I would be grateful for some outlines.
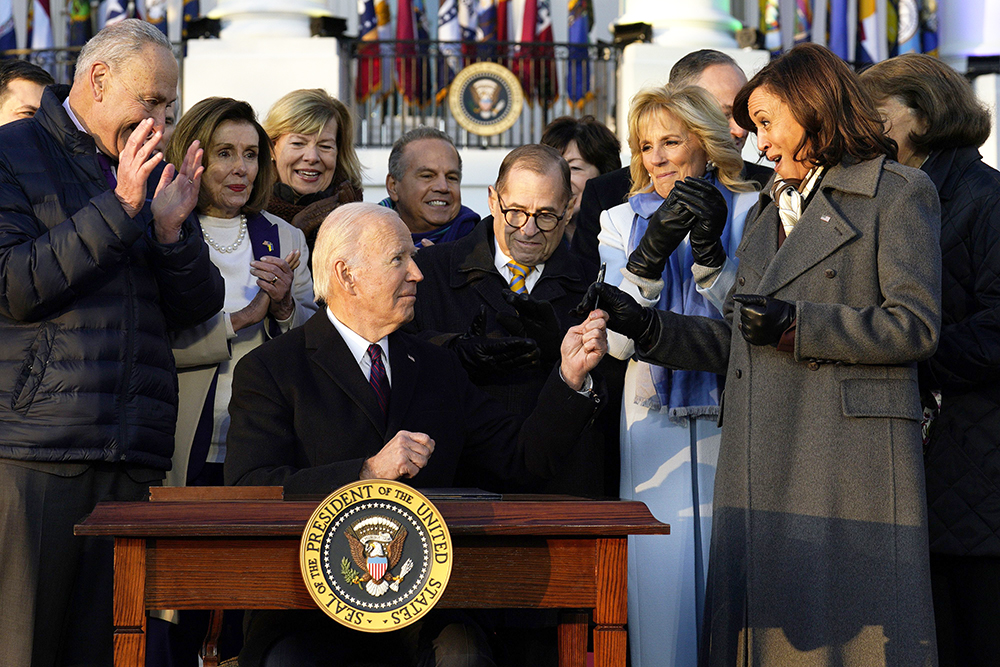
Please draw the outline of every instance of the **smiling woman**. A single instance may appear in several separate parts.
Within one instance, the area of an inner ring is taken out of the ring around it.
[[[311,250],[319,226],[328,214],[341,204],[362,200],[361,165],[353,146],[354,122],[349,110],[340,102],[321,89],[301,89],[290,92],[273,104],[263,124],[275,148],[275,159],[278,177],[268,211],[285,219],[303,231]]]

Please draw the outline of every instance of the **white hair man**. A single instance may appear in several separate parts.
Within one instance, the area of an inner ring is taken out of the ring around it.
[[[487,468],[500,479],[522,481],[550,477],[558,470],[602,402],[589,373],[607,351],[604,313],[594,310],[582,324],[570,328],[562,342],[560,360],[539,397],[537,409],[522,422],[472,384],[454,353],[399,330],[412,317],[421,274],[414,261],[415,249],[408,229],[394,211],[374,204],[354,203],[338,207],[322,224],[313,253],[314,287],[328,307],[301,326],[254,350],[242,359],[235,370],[225,473],[228,484],[282,485],[288,493],[324,494],[357,479],[404,479],[414,487],[449,487],[469,473]],[[409,659],[386,659],[406,639],[397,632],[377,637],[348,631],[318,612],[307,618],[285,612],[257,612],[248,621],[247,644],[239,662],[245,667],[307,664],[334,643],[346,665],[374,650],[389,664],[410,664]],[[468,643],[483,646],[474,624],[429,616],[419,644],[413,649],[426,659],[432,651],[439,665],[493,664],[451,651]]]
[[[82,49],[72,87],[50,85],[43,93],[39,110],[32,118],[0,127],[0,482],[0,558],[5,572],[0,590],[0,665],[110,664],[112,659],[112,545],[105,540],[73,537],[73,525],[100,501],[141,499],[170,466],[177,399],[176,376],[166,331],[197,324],[222,309],[225,288],[201,240],[193,212],[200,188],[202,151],[193,144],[180,165],[164,167],[156,145],[163,129],[165,107],[176,98],[178,69],[168,41],[154,25],[129,19],[104,29]]]

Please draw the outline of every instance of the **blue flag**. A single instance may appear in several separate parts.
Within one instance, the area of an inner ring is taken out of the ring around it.
[[[13,17],[13,13],[12,0],[0,0],[0,51],[12,50],[17,48],[15,25]]]
[[[593,96],[591,89],[591,71],[588,53],[589,36],[593,25],[593,8],[590,0],[568,0],[568,43],[581,45],[570,47],[567,65],[566,84],[567,96],[574,106],[581,107]]]

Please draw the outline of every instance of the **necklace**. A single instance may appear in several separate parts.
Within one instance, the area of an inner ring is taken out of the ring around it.
[[[222,246],[212,239],[208,232],[203,227],[202,231],[204,239],[209,246],[221,253],[227,254],[235,252],[240,246],[247,234],[247,224],[246,215],[240,214],[240,227],[239,234],[234,243],[228,246]]]

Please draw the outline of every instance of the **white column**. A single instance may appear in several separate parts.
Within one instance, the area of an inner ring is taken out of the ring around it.
[[[222,20],[220,38],[225,39],[244,37],[310,37],[309,18],[330,15],[326,0],[219,0],[215,8],[209,12],[208,17]]]
[[[311,38],[309,22],[312,17],[330,15],[326,0],[219,0],[207,15],[221,20],[220,39],[190,40],[184,61],[183,106],[185,111],[198,101],[209,96],[225,96],[248,101],[262,120],[274,101],[288,92],[301,88],[323,88],[334,97],[340,96],[340,60],[337,40],[333,38]]]
[[[730,0],[676,0],[672,2],[661,0],[625,0],[625,13],[617,19],[616,24],[649,23],[653,28],[653,44],[677,48],[692,47],[690,51],[699,48],[736,48],[735,31],[741,28],[741,23],[730,15]]]
[[[942,59],[963,74],[967,69],[968,56],[991,56],[1000,55],[1000,0],[982,0],[978,2],[944,2],[938,0],[939,52]],[[993,129],[990,137],[980,150],[985,162],[997,169],[1000,162],[1000,139],[997,132],[997,110],[1000,99],[1000,76],[992,74],[977,77],[973,84],[978,96],[993,112]]]

